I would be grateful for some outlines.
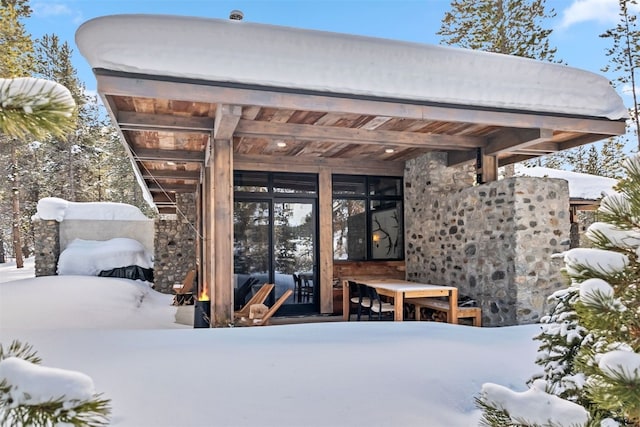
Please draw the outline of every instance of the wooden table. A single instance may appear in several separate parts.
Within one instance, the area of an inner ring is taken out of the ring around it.
[[[440,297],[444,296],[448,297],[450,313],[449,317],[450,323],[458,323],[457,311],[458,303],[458,291],[457,287],[419,283],[395,279],[390,279],[368,276],[342,277],[343,289],[343,320],[349,320],[350,311],[349,282],[359,283],[376,289],[379,295],[391,297],[394,299],[394,321],[403,321],[404,309],[403,307],[405,299],[428,297]]]

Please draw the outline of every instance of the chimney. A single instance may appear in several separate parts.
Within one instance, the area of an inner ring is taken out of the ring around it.
[[[229,19],[232,20],[240,21],[242,20],[244,16],[242,11],[238,10],[233,10],[230,12]]]

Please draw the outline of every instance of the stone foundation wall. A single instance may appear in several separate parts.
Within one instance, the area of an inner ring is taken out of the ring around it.
[[[516,177],[480,185],[473,186],[475,170],[472,166],[446,168],[446,153],[431,153],[425,156],[409,161],[405,170],[405,250],[407,278],[411,280],[457,286],[460,294],[477,299],[483,309],[483,324],[487,326],[499,326],[534,323],[545,313],[546,297],[566,284],[560,272],[561,260],[552,260],[551,255],[569,249],[569,208],[568,185],[564,180]]]
[[[59,240],[60,234],[59,223],[54,220],[46,220],[34,219],[33,223],[35,239],[35,277],[57,275],[57,265],[60,253],[60,245]]]
[[[156,220],[155,233],[154,281],[155,289],[162,292],[170,293],[174,284],[181,283],[189,270],[196,268],[197,236],[195,229],[197,225],[197,219],[195,197],[195,193],[177,194],[177,204],[179,212],[175,220],[160,219]]]

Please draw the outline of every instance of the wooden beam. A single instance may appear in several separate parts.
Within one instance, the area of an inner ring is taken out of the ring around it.
[[[535,154],[542,155],[559,151],[559,144],[554,142],[547,142],[538,144],[525,148],[521,148],[514,152],[518,154]]]
[[[464,106],[449,106],[425,102],[384,99],[377,100],[370,97],[358,97],[354,95],[333,95],[285,92],[280,92],[273,88],[256,89],[242,88],[234,88],[214,82],[199,82],[186,80],[182,82],[163,80],[157,76],[142,76],[123,73],[116,74],[106,70],[94,70],[98,84],[98,93],[110,96],[144,97],[209,103],[214,102],[226,104],[249,105],[274,108],[341,113],[348,113],[413,119],[485,124],[496,126],[527,128],[539,128],[607,135],[623,135],[626,131],[625,121],[613,121],[603,118],[554,116],[548,113],[540,114],[533,112],[475,109]]]
[[[161,202],[162,203],[170,203],[175,204],[176,202],[176,198],[175,193],[153,192],[151,192],[151,195],[155,203]]]
[[[117,114],[118,123],[122,129],[131,128],[141,130],[146,130],[150,129],[155,130],[175,131],[179,130],[193,132],[211,132],[214,125],[214,120],[209,117],[190,117],[162,114],[157,114],[120,111]]]
[[[197,185],[195,184],[180,184],[166,183],[153,181],[146,184],[150,191],[157,191],[176,192],[180,193],[195,192]]]
[[[536,158],[540,158],[540,155],[536,155],[516,154],[518,155],[514,155],[502,158],[499,158],[498,163],[499,167],[505,166],[510,164],[517,163]]]
[[[397,147],[412,148],[426,148],[460,150],[486,146],[486,138],[408,132],[377,130],[371,130],[298,124],[265,122],[245,120],[240,120],[236,132],[236,136],[248,137],[294,139],[300,141],[326,141],[342,143],[373,144],[380,145],[389,144]]]
[[[132,148],[131,150],[135,159],[145,161],[161,161],[168,162],[166,161],[193,163],[203,163],[204,159],[204,153],[201,151],[173,150],[152,149],[138,148]]]
[[[366,161],[350,159],[345,159],[298,157],[274,156],[246,155],[234,154],[234,170],[243,170],[271,171],[290,172],[301,172],[318,173],[324,169],[330,169],[332,173],[347,174],[357,174],[391,176],[403,176],[404,173],[405,161]]]
[[[578,146],[600,141],[606,138],[601,135],[584,135],[573,139],[569,141],[563,142],[558,144],[559,147],[559,151],[561,151],[577,147]]]
[[[549,129],[521,129],[507,128],[502,130],[497,135],[489,137],[489,141],[484,150],[485,155],[496,155],[507,152],[512,152],[542,143],[550,141],[553,136],[553,131]]]
[[[230,140],[233,138],[234,132],[242,114],[242,108],[237,105],[231,105],[217,104],[215,120],[213,131],[213,139],[221,139]]]
[[[143,178],[147,179],[151,178],[168,179],[200,180],[200,171],[198,170],[191,171],[185,170],[150,170],[146,169],[142,174]]]
[[[447,154],[448,155],[447,164],[449,166],[454,166],[466,164],[470,164],[476,161],[477,157],[476,150],[469,150],[465,151],[448,151]]]
[[[233,232],[233,144],[231,140],[219,140],[215,139],[213,150],[213,174],[214,190],[212,206],[215,211],[215,221],[213,229],[215,238],[214,246],[215,280],[213,297],[214,317],[214,326],[229,326],[233,321]]]
[[[177,213],[177,209],[174,207],[158,207],[158,213],[163,214],[175,214]]]

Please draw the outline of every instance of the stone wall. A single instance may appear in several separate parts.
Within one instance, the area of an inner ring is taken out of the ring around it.
[[[182,282],[188,271],[196,268],[197,235],[196,231],[197,219],[195,197],[195,193],[177,194],[177,205],[179,210],[176,219],[156,219],[155,235],[154,280],[155,289],[167,293],[171,292],[173,285]]]
[[[57,275],[57,265],[60,253],[59,234],[59,223],[54,220],[46,220],[34,219],[33,223],[35,239],[35,277],[46,276]]]
[[[510,178],[477,186],[473,186],[475,170],[472,166],[446,168],[446,153],[431,153],[420,158],[409,161],[405,170],[405,198],[406,272],[409,280],[457,286],[461,294],[477,299],[483,309],[483,324],[487,326],[499,326],[534,323],[545,313],[546,297],[566,284],[560,272],[560,260],[552,260],[551,255],[569,249],[569,208],[568,185],[564,180],[540,178]]]

